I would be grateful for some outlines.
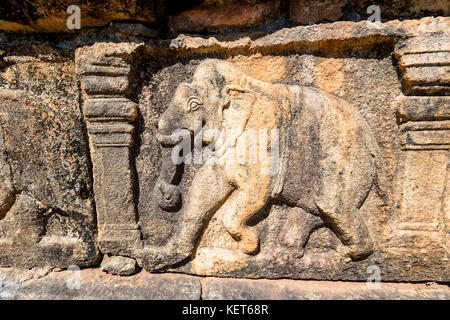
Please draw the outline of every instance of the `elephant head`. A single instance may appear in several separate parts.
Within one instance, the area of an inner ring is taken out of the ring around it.
[[[165,151],[161,173],[155,188],[157,202],[165,211],[173,211],[180,206],[180,191],[176,184],[180,181],[181,164],[174,163],[170,157],[168,149],[181,143],[187,133],[193,139],[202,128],[202,143],[208,145],[216,140],[218,136],[203,134],[207,132],[216,132],[224,128],[231,129],[243,130],[251,112],[251,107],[255,99],[255,92],[250,88],[249,83],[255,80],[247,76],[227,62],[211,59],[201,63],[197,68],[190,83],[184,82],[178,86],[168,107],[159,120],[157,138]]]

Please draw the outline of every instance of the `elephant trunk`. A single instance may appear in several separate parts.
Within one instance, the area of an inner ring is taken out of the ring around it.
[[[183,169],[183,164],[174,164],[171,159],[171,148],[162,148],[162,156],[163,162],[160,170],[160,174],[154,188],[154,193],[156,200],[158,204],[163,210],[171,212],[180,210],[181,205],[181,192],[178,186],[179,181],[180,181]]]

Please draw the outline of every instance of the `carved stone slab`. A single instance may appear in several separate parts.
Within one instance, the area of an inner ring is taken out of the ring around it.
[[[345,55],[351,36],[329,57],[287,53],[281,56],[255,53],[212,59],[189,58],[183,65],[175,60],[159,59],[154,47],[142,50],[128,67],[118,66],[113,83],[105,78],[100,91],[125,94],[125,76],[136,62],[143,71],[135,78],[139,115],[135,155],[138,190],[136,211],[140,228],[140,242],[120,244],[148,271],[173,271],[204,275],[243,277],[338,279],[357,280],[366,279],[369,268],[380,268],[383,280],[448,280],[448,157],[449,143],[446,52],[446,33],[439,32],[430,34],[411,35],[396,45],[394,61],[391,50],[373,48],[371,40],[354,55]],[[106,142],[119,145],[118,134],[126,126],[105,127],[86,111],[110,116],[118,98],[102,98],[95,108],[89,97],[85,104],[85,115],[90,122],[91,143],[98,145],[92,149],[94,159]],[[276,129],[278,145],[262,147],[265,140],[260,137],[249,144],[249,153],[242,163],[220,161],[251,139],[256,131]],[[255,150],[261,147],[277,158],[275,163],[250,163],[252,143]],[[389,44],[399,31],[385,28],[371,32],[392,36],[372,36],[379,43]],[[115,186],[109,172],[97,180],[100,195]],[[234,129],[238,134],[221,140],[206,131]],[[123,173],[133,166],[133,157],[131,163],[115,164],[114,169]],[[113,153],[108,150],[109,157],[94,160],[98,167],[106,167]],[[111,208],[105,221],[119,221],[127,215],[125,210],[116,219]],[[259,50],[273,46],[273,41],[259,40]],[[308,45],[314,48],[314,41],[326,41],[327,29]],[[89,96],[89,77],[84,77],[84,92]],[[131,185],[123,185],[122,196],[134,189]],[[294,42],[303,34],[291,35],[284,40]],[[102,247],[109,252],[119,254],[116,246]],[[194,143],[193,149],[183,149],[183,141]],[[400,92],[395,61],[402,75]],[[127,113],[127,104],[123,101],[119,112]],[[264,166],[273,170],[266,174],[262,174]],[[416,98],[410,94],[428,94]],[[109,65],[102,68],[114,73]],[[413,46],[418,41],[422,47]]]
[[[449,281],[450,213],[449,181],[450,113],[448,70],[448,17],[412,21],[392,21],[376,27],[365,22],[342,22],[282,29],[265,36],[237,32],[232,39],[220,35],[209,37],[182,34],[163,40],[112,38],[83,45],[63,55],[62,45],[41,58],[31,46],[21,54],[8,48],[0,52],[0,109],[2,136],[0,160],[0,265],[98,266],[100,253],[113,261],[125,261],[151,272],[174,272],[205,276],[366,281],[374,271],[384,281]],[[50,75],[35,77],[46,86],[20,82],[31,60]],[[70,78],[51,79],[51,71],[57,69]],[[21,144],[19,137],[31,135],[36,142]],[[15,126],[24,133],[17,136]]]

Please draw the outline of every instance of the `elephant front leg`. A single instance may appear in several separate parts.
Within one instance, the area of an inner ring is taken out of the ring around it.
[[[179,229],[164,247],[146,247],[141,254],[144,267],[149,270],[155,270],[181,262],[192,255],[198,242],[200,234],[214,212],[216,212],[234,189],[225,176],[222,169],[212,162],[202,167],[196,175],[193,181],[186,198],[186,204],[183,213],[183,217],[179,223]]]
[[[256,254],[259,250],[259,236],[255,228],[247,225],[248,222],[265,207],[267,200],[267,194],[263,189],[255,188],[253,189],[249,188],[241,189],[236,190],[230,197],[225,204],[223,222],[229,233],[235,240],[239,242],[239,247],[241,251],[247,254]]]

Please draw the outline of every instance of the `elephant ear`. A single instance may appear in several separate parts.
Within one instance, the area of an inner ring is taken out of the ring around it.
[[[244,131],[247,123],[253,110],[253,106],[257,98],[256,94],[253,90],[237,85],[226,85],[223,90],[222,95],[224,100],[219,111],[224,129],[228,129],[237,130],[241,132]]]
[[[221,156],[228,148],[236,146],[237,138],[243,133],[246,128],[247,123],[253,111],[253,106],[257,98],[256,92],[238,85],[226,85],[223,89],[222,93],[223,101],[219,108],[219,118],[222,126],[220,136],[217,147],[216,155]]]

